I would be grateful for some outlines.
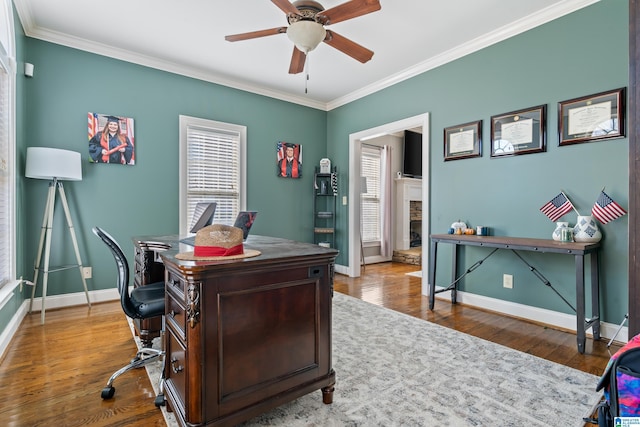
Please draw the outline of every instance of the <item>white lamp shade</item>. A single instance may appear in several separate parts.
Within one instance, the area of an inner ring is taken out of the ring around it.
[[[39,147],[27,147],[26,166],[25,176],[29,178],[52,180],[52,179],[77,181],[82,180],[81,154],[77,152],[66,150],[53,148]]]
[[[314,21],[303,20],[292,23],[287,29],[287,35],[291,41],[295,44],[298,49],[306,54],[316,48],[321,41],[323,41],[326,35],[326,30],[322,25]]]

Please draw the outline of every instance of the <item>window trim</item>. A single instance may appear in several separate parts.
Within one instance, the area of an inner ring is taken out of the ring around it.
[[[16,101],[17,69],[15,57],[15,36],[12,1],[4,0],[0,6],[3,10],[0,26],[7,31],[8,46],[4,45],[0,38],[0,60],[2,67],[6,70],[8,78],[7,127],[7,163],[6,167],[8,171],[8,237],[8,252],[9,256],[8,265],[8,280],[4,283],[0,276],[0,309],[2,308],[20,282],[16,277],[17,272],[16,247],[16,230],[17,226],[16,205],[16,181],[17,177],[16,168]]]
[[[188,218],[187,195],[187,132],[189,127],[194,126],[215,130],[218,129],[227,132],[234,132],[239,134],[239,138],[240,150],[239,154],[240,162],[240,179],[239,202],[240,210],[246,210],[246,177],[247,173],[246,164],[246,154],[247,130],[246,126],[222,122],[183,115],[179,115],[179,230],[180,234],[187,234],[191,218]]]

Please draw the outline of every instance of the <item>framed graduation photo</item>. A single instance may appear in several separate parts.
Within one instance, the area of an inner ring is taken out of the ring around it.
[[[297,179],[302,177],[302,146],[299,144],[288,143],[283,141],[277,142],[277,177],[292,178]]]
[[[88,112],[88,138],[89,160],[92,163],[112,163],[126,165],[135,165],[135,150],[134,119],[107,114],[103,114]]]

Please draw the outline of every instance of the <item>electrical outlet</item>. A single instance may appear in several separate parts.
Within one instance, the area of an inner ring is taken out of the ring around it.
[[[513,275],[507,274],[503,274],[503,286],[504,288],[513,289]]]
[[[92,277],[92,267],[83,267],[82,271],[84,279],[91,279]]]

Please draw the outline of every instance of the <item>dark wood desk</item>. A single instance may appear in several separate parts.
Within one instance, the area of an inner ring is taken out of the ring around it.
[[[500,249],[505,249],[513,251],[545,285],[549,286],[562,297],[552,286],[534,267],[527,263],[517,251],[525,251],[571,255],[575,257],[576,295],[576,308],[563,298],[576,312],[577,320],[577,344],[579,353],[585,353],[586,332],[591,326],[594,339],[600,339],[599,294],[599,271],[598,254],[600,243],[557,242],[553,240],[495,236],[433,234],[431,238],[431,250],[429,280],[429,309],[434,310],[435,294],[440,292],[451,291],[452,304],[456,302],[457,284],[460,278],[478,267],[489,255],[471,267],[460,277],[459,273],[458,256],[460,246],[475,246]],[[448,287],[436,290],[435,280],[436,276],[437,249],[439,242],[453,244],[452,282]],[[584,256],[590,254],[591,275],[590,279],[591,293],[591,318],[587,320],[585,316],[585,297]]]
[[[171,245],[170,249],[159,253],[165,267],[166,299],[166,376],[165,393],[168,405],[182,426],[231,426],[252,418],[264,412],[315,390],[321,390],[324,403],[332,403],[335,377],[331,361],[331,323],[334,265],[338,250],[282,239],[251,235],[245,243],[245,247],[261,251],[262,255],[252,258],[213,262],[178,261],[174,256],[177,252],[191,250],[190,246],[180,243],[176,236],[159,237],[140,237],[135,240]]]

